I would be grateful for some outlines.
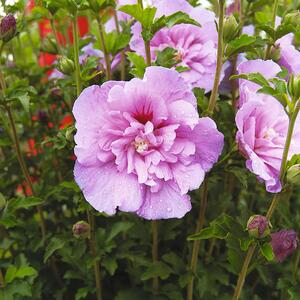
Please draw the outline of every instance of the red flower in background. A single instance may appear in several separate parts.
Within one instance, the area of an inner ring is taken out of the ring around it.
[[[51,27],[51,25],[49,19],[45,19],[39,22],[39,24],[40,37],[43,39],[51,33],[53,33]],[[39,59],[39,64],[43,67],[52,65],[56,58],[56,55],[50,54],[45,52],[41,52]],[[88,33],[89,29],[88,22],[87,18],[84,16],[79,16],[77,20],[79,29],[79,33],[80,37],[81,37]],[[61,32],[57,31],[57,38],[58,40],[61,45],[65,45],[66,43],[66,38]],[[70,42],[73,43],[73,35],[72,24],[65,24],[68,28],[68,34]],[[34,0],[30,0],[27,5],[26,10],[27,14],[28,12],[28,15],[35,6],[35,2]]]
[[[74,123],[73,118],[70,114],[66,114],[68,115],[65,115],[63,119],[61,120],[59,128],[60,130],[64,129],[68,126],[73,124]]]

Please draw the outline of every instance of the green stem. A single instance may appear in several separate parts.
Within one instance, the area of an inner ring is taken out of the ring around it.
[[[79,34],[77,18],[77,13],[76,13],[73,20],[73,32],[74,50],[74,55],[75,69],[76,87],[77,93],[77,95],[78,97],[81,91],[81,78],[80,73],[79,54],[79,38],[78,40]]]
[[[53,17],[51,17],[50,22],[51,28],[53,32],[54,37],[57,45],[58,53],[58,54],[62,54],[62,50],[58,39],[58,35],[57,33],[56,26],[55,26]]]
[[[1,268],[0,271],[0,288],[4,288],[5,286],[5,282],[3,274]]]
[[[101,300],[102,298],[101,278],[100,268],[100,264],[98,259],[97,258],[97,252],[95,238],[95,219],[93,213],[89,210],[87,210],[88,217],[88,221],[90,225],[91,230],[91,234],[89,242],[90,248],[91,253],[95,260],[94,265],[95,280],[96,286],[96,294],[97,300]]]
[[[220,79],[223,61],[224,46],[223,39],[224,16],[225,12],[225,0],[219,0],[219,11],[218,34],[218,40],[217,59],[217,63],[216,70],[213,87],[211,94],[211,95],[208,106],[208,115],[213,115],[214,110],[216,103],[218,90]]]
[[[279,4],[279,0],[275,0],[274,2],[272,16],[272,28],[275,28],[276,17]],[[272,46],[273,45],[269,43],[266,49],[265,56],[265,60],[269,58],[271,52]]]
[[[145,48],[146,58],[146,62],[148,66],[151,66],[151,54],[150,45],[150,41],[146,41],[144,42],[145,44]]]
[[[121,58],[120,64],[121,66],[121,80],[124,81],[126,77],[126,73],[125,58],[125,54],[124,49],[122,49],[120,54]],[[119,36],[121,32],[118,19],[117,14],[115,9],[114,11],[114,17],[116,28],[116,30]]]
[[[249,248],[245,258],[238,280],[235,290],[232,300],[238,300],[240,296],[245,280],[247,274],[248,268],[252,258],[255,251],[256,246],[255,244],[251,244]]]
[[[193,242],[192,254],[191,258],[190,269],[192,271],[193,275],[187,286],[187,300],[192,300],[193,298],[193,291],[194,279],[196,271],[198,260],[200,245],[200,240],[197,240]],[[194,232],[198,232],[201,231],[204,225],[205,220],[205,216],[207,204],[208,192],[208,179],[205,179],[203,184],[200,202],[199,214],[196,227],[196,231]]]
[[[106,66],[106,79],[109,80],[111,79],[111,68],[110,57],[106,47],[104,35],[104,30],[103,26],[102,21],[99,15],[97,15],[97,19],[99,32],[100,40],[101,47],[103,52]]]
[[[300,108],[300,100],[298,100],[295,107],[294,111],[290,117],[288,131],[282,158],[280,171],[279,178],[283,186],[286,172],[286,168],[288,155],[290,147],[295,124]],[[253,245],[249,247],[246,257],[244,261],[242,269],[239,275],[238,281],[234,293],[233,300],[238,300],[244,284],[248,269],[250,263],[256,246],[254,243]],[[281,194],[282,193],[278,193],[274,195],[274,196],[266,215],[266,217],[270,220],[274,212],[278,205]]]

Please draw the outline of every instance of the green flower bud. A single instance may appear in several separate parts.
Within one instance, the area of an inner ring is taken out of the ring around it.
[[[289,168],[287,172],[287,181],[292,184],[295,185],[300,186],[300,164],[296,164]]]
[[[52,54],[56,54],[58,53],[58,49],[55,38],[50,36],[46,37],[48,38],[45,38],[42,44],[41,49],[44,53],[45,52]]]
[[[250,217],[247,223],[247,229],[250,236],[257,238],[263,238],[269,235],[270,233],[270,229],[271,225],[269,221],[265,216],[259,215],[254,215]]]
[[[224,25],[224,29],[223,38],[225,43],[227,43],[231,41],[237,37],[239,33],[239,24],[238,24],[234,15],[230,15],[225,18]]]
[[[275,61],[277,62],[279,61],[281,57],[281,53],[280,48],[279,46],[274,46],[273,48],[272,46],[271,56],[270,58]]]
[[[300,75],[299,77],[295,77],[294,74],[291,74],[291,75],[288,82],[288,91],[293,100],[293,101],[297,101],[300,97]]]
[[[67,141],[72,142],[74,141],[74,135],[73,130],[74,132],[74,127],[72,127],[74,126],[70,127],[67,129],[65,134]]]
[[[16,35],[17,31],[16,25],[16,21],[15,17],[11,14],[9,14],[7,15],[1,19],[0,26],[0,38],[3,42],[7,42],[13,38]]]
[[[300,12],[298,11],[299,12],[295,12],[289,13],[284,17],[283,22],[284,23],[289,23],[295,26],[296,26],[300,25]]]
[[[57,67],[60,72],[66,75],[69,75],[73,73],[75,69],[75,67],[74,63],[71,59],[67,59],[69,58],[62,56],[58,61],[58,67]]]
[[[74,224],[72,229],[74,237],[75,237],[79,239],[85,239],[90,238],[90,233],[91,231],[90,226],[87,222],[83,221],[80,221]]]
[[[0,210],[1,210],[5,207],[6,203],[6,199],[4,197],[2,193],[0,193]]]

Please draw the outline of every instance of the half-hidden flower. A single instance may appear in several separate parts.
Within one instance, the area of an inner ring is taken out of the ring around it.
[[[265,61],[260,59],[252,60],[243,62],[239,64],[237,69],[239,74],[243,74],[258,73],[262,74],[266,79],[270,79],[275,77],[281,70],[280,66],[274,62],[270,60]],[[239,102],[239,106],[241,106],[248,101],[249,96],[258,91],[262,87],[257,84],[249,81],[245,79],[239,79],[239,89],[240,95]],[[258,96],[260,98],[264,96]]]
[[[246,165],[248,169],[256,175],[260,181],[264,181],[266,186],[267,191],[276,193],[280,191],[282,187],[279,177],[281,164],[289,123],[289,119],[282,105],[274,98],[267,95],[255,93],[247,91],[247,101],[238,111],[236,117],[236,122],[238,130],[236,137],[241,152],[246,158]],[[294,132],[288,157],[290,159],[292,155],[300,153],[300,117],[298,117]]]
[[[148,67],[143,79],[133,79],[128,82],[118,81],[109,81],[100,86],[95,85],[85,89],[74,103],[73,113],[76,121],[75,152],[77,159],[74,171],[75,180],[81,189],[87,201],[97,210],[111,215],[115,213],[117,209],[127,212],[134,212],[147,219],[182,218],[191,208],[190,198],[187,194],[189,190],[197,189],[203,180],[206,172],[209,171],[220,155],[223,145],[223,135],[217,130],[215,122],[209,118],[199,118],[196,106],[196,99],[189,87],[176,71],[160,67]]]
[[[271,243],[270,241],[275,257],[275,258],[278,262],[282,262],[283,261],[297,249],[299,241],[297,232],[295,230],[291,229],[292,230],[282,230],[278,232],[271,234]]]

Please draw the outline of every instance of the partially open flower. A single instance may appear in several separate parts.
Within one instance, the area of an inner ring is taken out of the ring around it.
[[[85,239],[90,237],[90,226],[87,222],[83,221],[79,221],[73,225],[72,232],[73,230],[73,235],[77,238]]]
[[[16,21],[15,17],[11,14],[9,14],[7,15],[1,19],[0,28],[0,38],[3,42],[7,42],[13,38],[16,34],[17,31],[16,26]]]
[[[270,229],[271,225],[269,221],[265,216],[259,215],[254,215],[252,216],[251,216],[247,223],[247,229],[250,235],[257,238],[263,238],[270,234]]]
[[[290,230],[282,230],[278,232],[271,234],[271,244],[275,257],[278,262],[281,262],[286,259],[286,257],[290,255],[297,249],[299,241],[297,232],[292,229]]]

